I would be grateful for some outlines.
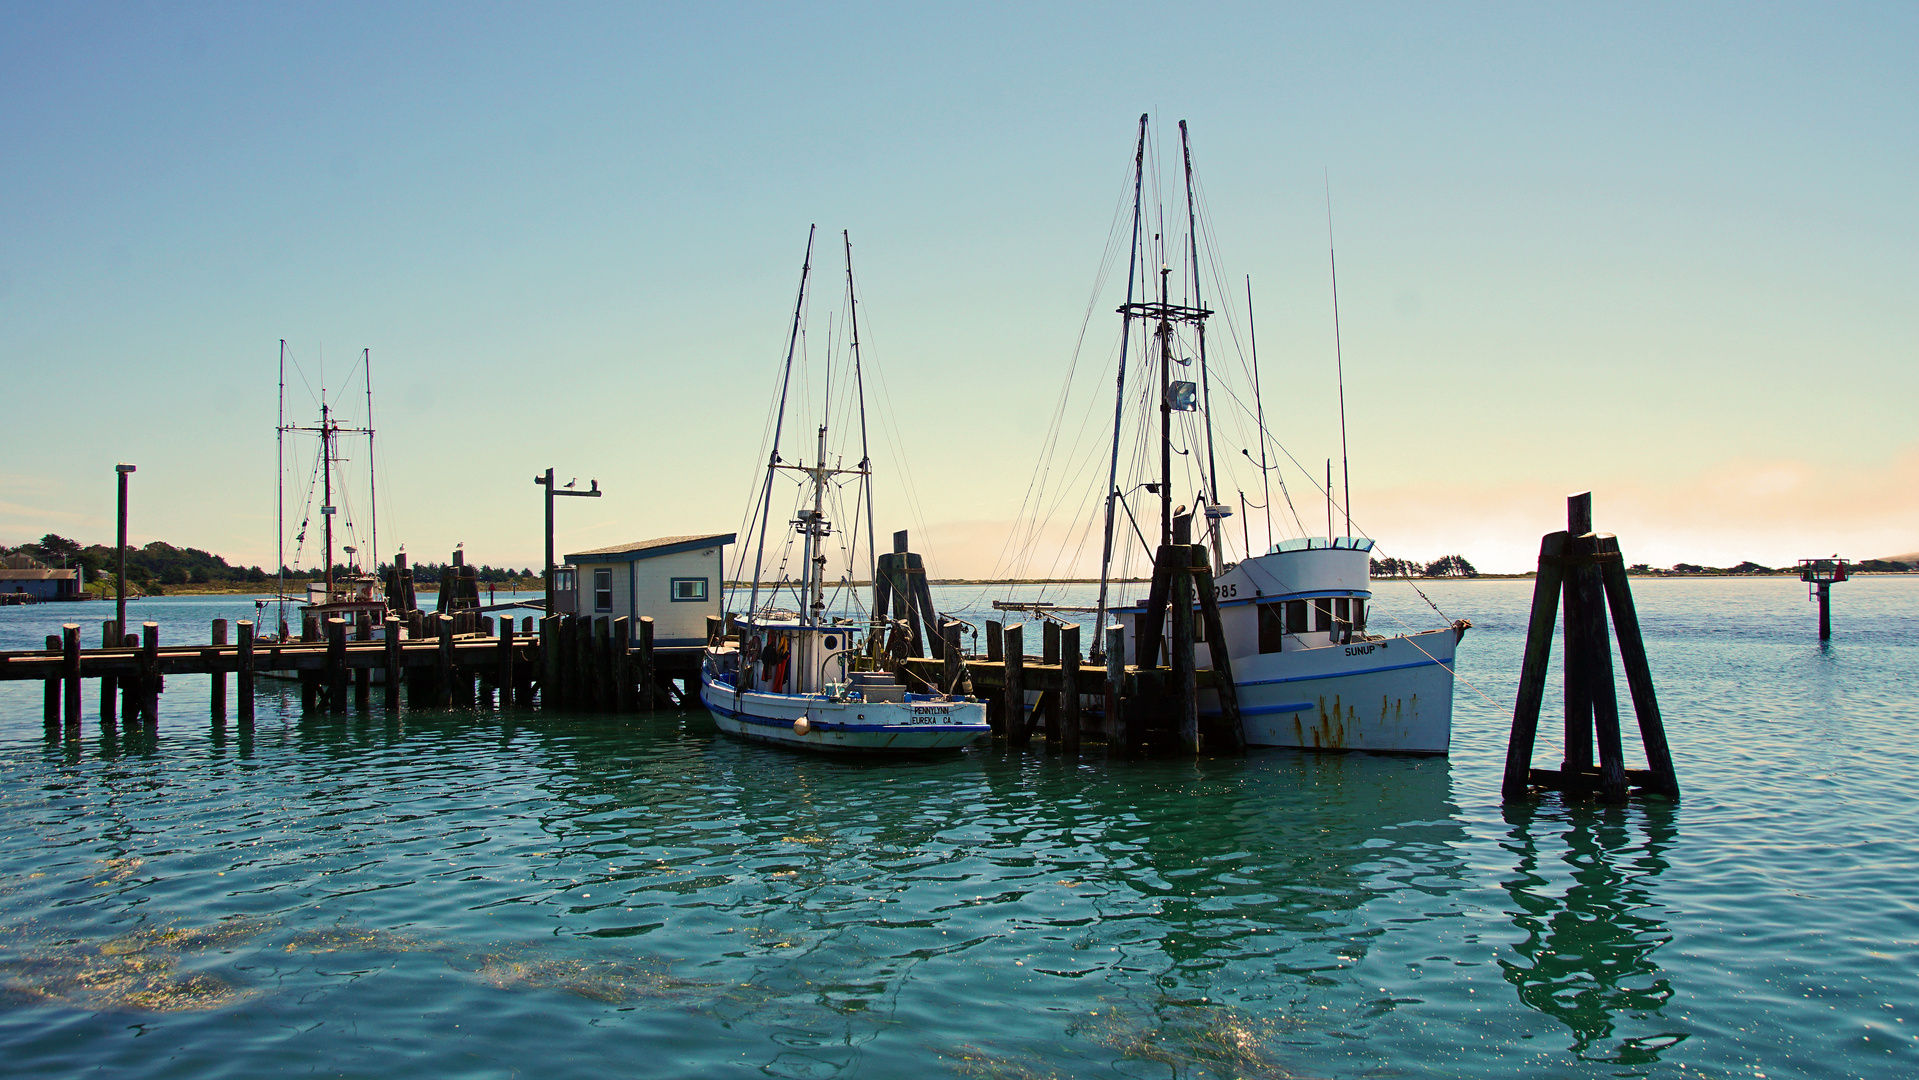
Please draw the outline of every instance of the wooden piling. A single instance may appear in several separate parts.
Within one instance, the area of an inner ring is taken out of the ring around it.
[[[321,673],[303,669],[298,675],[301,687],[303,713],[317,709]],[[311,642],[318,638],[315,621],[311,615],[302,617],[300,641]]]
[[[143,634],[142,644],[141,711],[143,722],[149,727],[157,727],[158,715],[158,699],[163,687],[158,658],[159,628],[156,622],[144,622],[142,626]]]
[[[1194,632],[1191,559],[1191,545],[1176,545],[1171,569],[1169,596],[1172,638],[1169,658],[1176,711],[1174,725],[1184,745],[1193,751],[1199,748],[1198,721],[1198,694]]]
[[[139,717],[141,704],[143,699],[140,689],[140,678],[137,673],[133,676],[120,680],[121,705],[120,712],[124,724],[130,725]],[[124,634],[120,635],[119,648],[130,650],[137,655],[140,645],[140,638],[138,634]]]
[[[1554,634],[1555,617],[1559,604],[1564,571],[1562,558],[1570,534],[1556,531],[1542,538],[1527,633],[1502,786],[1502,800],[1515,801],[1525,798],[1530,787],[1530,767]]]
[[[357,666],[353,672],[354,686],[354,706],[356,710],[367,710],[370,706],[372,668],[365,666]],[[354,626],[356,642],[366,643],[372,641],[372,621],[370,613],[362,612],[357,615]]]
[[[1062,627],[1060,644],[1062,653],[1062,690],[1061,745],[1063,752],[1076,755],[1079,750],[1081,731],[1081,697],[1078,689],[1081,654],[1079,641],[1080,629],[1075,623]]]
[[[111,675],[103,675],[100,679],[100,721],[103,730],[109,730],[116,725],[116,710],[117,678]],[[115,620],[106,620],[102,627],[102,649],[114,649],[122,646],[120,624]]]
[[[1568,565],[1562,589],[1564,659],[1563,664],[1563,699],[1565,704],[1564,747],[1561,770],[1568,777],[1582,776],[1593,768],[1593,714],[1592,687],[1596,676],[1589,669],[1594,652],[1589,646],[1587,608],[1598,592],[1597,566]],[[1592,531],[1590,491],[1568,497],[1568,532],[1567,555],[1580,554],[1580,539]]]
[[[594,669],[594,689],[595,707],[601,711],[609,711],[613,708],[615,696],[610,637],[610,619],[604,615],[593,619],[592,657]]]
[[[1160,545],[1155,555],[1153,572],[1146,607],[1136,625],[1135,644],[1136,666],[1142,669],[1158,667],[1172,575],[1175,563],[1172,545]]]
[[[986,659],[990,662],[1003,662],[1004,654],[1002,639],[1004,628],[1000,622],[993,620],[986,620],[987,650]]]
[[[961,622],[949,620],[941,625],[941,637],[943,645],[942,692],[949,694],[958,694],[965,670],[961,653],[960,636],[962,626]]]
[[[1602,581],[1609,607],[1650,773],[1648,789],[1674,799],[1679,798],[1679,787],[1656,696],[1623,558],[1619,556],[1601,563]],[[1619,555],[1617,541],[1607,537],[1601,539],[1601,554]]]
[[[1122,624],[1111,624],[1102,631],[1105,637],[1103,655],[1105,667],[1104,698],[1104,720],[1110,739],[1125,752],[1130,748],[1123,704],[1124,652],[1124,629]]]
[[[546,708],[559,708],[561,704],[559,697],[558,684],[560,680],[559,615],[549,614],[541,617],[539,637],[541,666],[540,687],[540,705]]]
[[[1061,647],[1060,624],[1051,619],[1043,619],[1041,624],[1042,632],[1042,663],[1050,666],[1059,664]]]
[[[436,625],[438,649],[434,695],[434,705],[439,708],[451,708],[454,666],[454,626],[452,617],[443,613],[436,613]]]
[[[64,723],[67,728],[78,728],[81,724],[82,696],[80,630],[79,624],[62,624],[62,673],[64,685]]]
[[[1214,677],[1213,681],[1221,713],[1220,721],[1226,748],[1238,753],[1245,750],[1244,734],[1234,678],[1210,563],[1204,545],[1194,545],[1192,549],[1194,582],[1199,600],[1203,626]]]
[[[640,708],[651,711],[657,706],[657,681],[654,648],[655,625],[651,616],[641,616],[639,624],[639,671],[638,676]]]
[[[384,675],[382,694],[384,709],[391,712],[399,708],[402,676],[401,655],[401,643],[403,622],[397,615],[388,615],[383,622],[384,637],[383,642]]]
[[[515,682],[514,662],[515,632],[512,618],[502,618],[499,623],[495,664],[494,682],[496,686],[496,698],[498,707],[504,710],[512,705]]]
[[[1024,685],[1023,624],[1013,624],[1003,630],[1004,654],[1004,669],[1005,733],[1010,746],[1023,749],[1030,744],[1030,732],[1025,704]]]
[[[43,724],[50,734],[57,732],[61,723],[60,717],[62,700],[60,675],[57,669],[49,672],[45,680],[43,707]],[[62,652],[62,641],[58,635],[46,635],[44,642],[47,653],[58,655]]]
[[[224,721],[226,710],[226,675],[224,667],[215,662],[209,674],[210,704],[210,714],[213,719]],[[228,629],[227,619],[214,619],[211,624],[210,643],[215,649],[220,649],[227,645]]]
[[[244,728],[251,727],[255,719],[254,692],[255,654],[255,624],[250,620],[242,620],[237,623],[237,683],[236,720]]]
[[[348,707],[348,673],[346,665],[347,624],[345,618],[331,617],[326,620],[325,627],[327,648],[326,657],[326,697],[325,712],[345,713]]]
[[[614,707],[620,714],[633,711],[634,685],[631,643],[631,626],[630,617],[622,616],[612,620],[612,632],[614,695]]]

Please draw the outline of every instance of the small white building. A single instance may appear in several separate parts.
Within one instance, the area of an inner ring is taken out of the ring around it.
[[[574,572],[573,612],[585,617],[629,618],[632,639],[638,641],[639,617],[648,616],[654,620],[654,644],[662,646],[702,645],[706,641],[706,617],[722,614],[723,547],[735,541],[736,533],[671,536],[569,554],[564,558]]]

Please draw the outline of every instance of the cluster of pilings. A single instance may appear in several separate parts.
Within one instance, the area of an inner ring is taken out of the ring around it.
[[[1519,801],[1539,790],[1556,790],[1577,796],[1595,795],[1608,802],[1625,801],[1630,787],[1676,799],[1679,790],[1620,548],[1615,536],[1592,531],[1591,492],[1583,492],[1568,498],[1568,531],[1546,534],[1542,539],[1532,607],[1502,786],[1503,801]],[[1532,768],[1531,763],[1556,621],[1564,603],[1564,753],[1558,770]],[[1626,769],[1607,626],[1609,609],[1648,765],[1645,770]]]

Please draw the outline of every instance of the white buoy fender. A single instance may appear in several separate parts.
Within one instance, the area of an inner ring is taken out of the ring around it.
[[[811,726],[810,722],[807,718],[803,717],[796,720],[793,725],[794,733],[799,736],[805,736],[810,732]]]

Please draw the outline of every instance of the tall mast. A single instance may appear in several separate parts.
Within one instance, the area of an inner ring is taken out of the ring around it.
[[[1161,545],[1170,545],[1172,541],[1171,480],[1171,442],[1170,438],[1172,338],[1171,323],[1166,311],[1168,303],[1168,279],[1172,269],[1162,263],[1160,271],[1160,310],[1157,334],[1160,346],[1160,435],[1161,467],[1160,471]]]
[[[1249,333],[1251,347],[1256,411],[1257,434],[1261,448],[1260,463],[1262,478],[1263,498],[1267,530],[1267,548],[1271,549],[1272,539],[1270,484],[1267,461],[1266,431],[1263,418],[1263,399],[1261,395],[1259,367],[1257,357],[1256,330],[1254,319],[1252,293],[1249,274],[1246,279]]]
[[[756,549],[754,577],[749,600],[749,615],[757,611],[757,601],[770,506],[772,484],[779,461],[779,449],[791,372],[810,274],[810,257],[817,225],[810,225],[798,294],[789,339],[789,348],[786,356],[775,429],[768,463],[761,510],[760,533]]]
[[[869,559],[869,581],[874,591],[873,619],[877,621],[881,615],[878,609],[878,591],[876,551],[875,513],[872,497],[871,468],[864,402],[863,381],[858,330],[857,299],[854,283],[849,231],[843,230],[846,260],[848,306],[851,323],[851,346],[860,418],[862,492],[867,512]]]
[[[286,566],[284,548],[284,443],[286,430],[285,415],[285,379],[286,339],[280,339],[278,420],[276,426],[276,556],[279,565],[276,569],[277,594],[280,598],[280,621],[284,623],[285,572]]]
[[[1336,363],[1340,417],[1343,503],[1345,512],[1346,536],[1351,537],[1350,477],[1343,389],[1343,356],[1340,343],[1335,247],[1333,239],[1333,225],[1330,204],[1330,185],[1328,177],[1326,188],[1326,197],[1329,243],[1329,265],[1331,273],[1333,312],[1335,328]],[[1329,474],[1329,498],[1330,494],[1330,478]]]
[[[330,602],[334,599],[333,556],[333,520],[335,509],[332,498],[331,477],[333,425],[326,400],[324,382],[321,388],[321,440],[323,475],[323,503],[321,509],[323,518],[325,545],[325,602]]]
[[[363,350],[363,368],[366,386],[366,412],[368,452],[370,532],[372,555],[370,565],[376,576],[380,568],[377,534],[377,499],[375,475],[374,442],[374,427],[372,413],[373,396],[371,389],[370,360],[370,348]]]
[[[1113,548],[1115,517],[1115,502],[1119,495],[1117,488],[1117,467],[1125,394],[1126,362],[1137,268],[1139,264],[1139,243],[1141,227],[1141,196],[1143,176],[1143,153],[1149,115],[1144,113],[1140,118],[1135,160],[1135,201],[1131,244],[1129,250],[1129,264],[1126,304],[1122,308],[1122,336],[1117,378],[1115,416],[1105,511],[1100,587],[1094,635],[1094,648],[1102,651]]]
[[[1218,479],[1210,403],[1204,316],[1196,321],[1201,397],[1207,446],[1206,486],[1205,501],[1209,509],[1218,503]],[[1193,178],[1187,123],[1182,119],[1179,123],[1183,158],[1189,223],[1189,248],[1192,267],[1192,308],[1203,310],[1203,298],[1201,294],[1201,270],[1198,253]],[[1224,568],[1221,537],[1217,525],[1220,519],[1209,513],[1208,523],[1213,551],[1215,573]]]

